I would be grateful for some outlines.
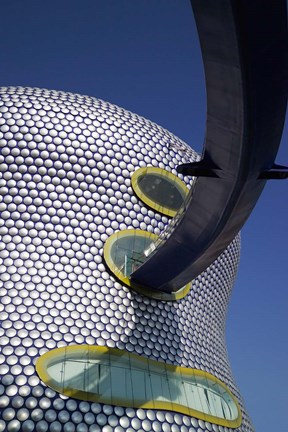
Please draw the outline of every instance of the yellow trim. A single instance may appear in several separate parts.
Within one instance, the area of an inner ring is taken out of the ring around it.
[[[130,353],[124,350],[99,346],[81,345],[69,346],[54,349],[46,353],[37,359],[35,367],[40,379],[48,386],[54,390],[66,396],[86,401],[102,403],[127,407],[151,409],[157,409],[174,411],[194,417],[215,424],[232,428],[236,428],[240,426],[242,422],[242,416],[239,404],[227,385],[210,373],[200,370],[171,365],[142,357],[136,354]],[[132,360],[139,361],[147,364],[147,370],[154,368],[160,372],[166,370],[178,375],[195,376],[206,378],[218,384],[231,398],[235,404],[238,412],[238,417],[234,420],[228,420],[201,412],[183,405],[177,404],[170,402],[160,402],[156,400],[150,400],[141,404],[134,403],[132,400],[112,398],[106,398],[99,395],[66,387],[67,388],[63,388],[52,380],[47,371],[48,366],[62,359],[65,354],[76,354],[85,350],[89,350],[89,356],[99,357],[99,355],[112,355],[120,357],[124,355],[127,357],[127,364]]]
[[[171,180],[171,183],[173,183],[184,197],[188,196],[189,190],[184,182],[180,180],[177,176],[171,173],[164,169],[157,167],[144,167],[140,168],[133,173],[131,180],[132,187],[135,193],[140,199],[142,201],[150,207],[158,212],[170,217],[173,217],[177,214],[178,210],[171,210],[171,208],[159,205],[148,197],[140,188],[138,182],[139,177],[148,174],[156,174],[162,177],[165,177]]]
[[[158,291],[151,290],[150,288],[141,286],[133,282],[126,276],[119,269],[114,263],[111,257],[111,253],[110,252],[113,245],[117,239],[122,238],[126,236],[131,236],[133,232],[138,236],[148,238],[155,242],[158,238],[156,234],[141,230],[133,229],[127,229],[125,230],[119,231],[111,235],[106,241],[103,250],[104,259],[111,272],[116,276],[118,280],[122,282],[127,286],[131,288],[142,295],[151,298],[164,301],[173,301],[181,299],[185,297],[188,293],[190,291],[191,283],[179,289],[177,292],[169,293]]]

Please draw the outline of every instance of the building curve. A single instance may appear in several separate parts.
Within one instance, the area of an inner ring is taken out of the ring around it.
[[[240,240],[238,235],[217,260],[190,284],[189,291],[182,299],[157,300],[126,286],[111,270],[103,258],[103,249],[108,238],[117,232],[140,230],[159,235],[172,220],[150,207],[137,196],[131,186],[131,175],[141,167],[158,167],[177,177],[190,189],[194,180],[185,178],[175,170],[178,165],[198,160],[198,155],[182,141],[156,124],[116,106],[87,96],[41,89],[9,87],[0,89],[0,263],[1,323],[0,336],[1,408],[0,431],[63,431],[67,432],[94,431],[180,431],[249,432],[253,430],[231,372],[225,345],[225,322],[227,305],[238,265]],[[220,415],[216,408],[216,417],[195,416],[169,408],[151,408],[104,403],[68,397],[53,389],[35,369],[40,357],[58,348],[89,345],[126,352],[150,361],[199,371],[227,387],[240,406],[241,422],[236,426]],[[115,263],[130,272],[136,261],[135,255],[122,263],[116,253]],[[152,178],[154,186],[160,182]]]

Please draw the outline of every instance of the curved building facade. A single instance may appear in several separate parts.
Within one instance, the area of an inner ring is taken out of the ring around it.
[[[231,372],[225,345],[225,323],[226,311],[239,259],[240,241],[238,236],[212,265],[173,298],[160,298],[142,287],[128,286],[129,274],[140,264],[147,249],[167,227],[173,227],[173,215],[177,213],[194,181],[176,172],[177,165],[198,160],[198,155],[182,141],[156,124],[109,103],[82,95],[39,89],[9,87],[0,89],[0,348],[0,431],[75,432],[113,431],[198,432],[253,431]]]

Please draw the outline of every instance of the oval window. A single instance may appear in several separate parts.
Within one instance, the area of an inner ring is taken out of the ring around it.
[[[235,398],[225,384],[211,374],[199,370],[170,365],[152,360],[121,350],[97,346],[81,345],[79,346],[69,346],[55,349],[41,356],[36,363],[36,370],[41,380],[54,390],[66,396],[87,401],[93,401],[111,405],[117,405],[136,408],[161,409],[174,411],[189,415],[209,422],[233,428],[238,427],[241,423],[241,414],[238,403]]]
[[[146,296],[162,300],[177,300],[182,298],[189,292],[191,284],[190,283],[176,292],[170,293],[166,293],[154,290],[136,284],[131,281],[130,276],[133,272],[145,262],[151,252],[154,248],[154,243],[158,238],[158,236],[152,233],[140,230],[129,229],[127,230],[119,231],[108,238],[104,246],[104,259],[109,268],[116,277],[126,285],[132,288],[136,291]]]
[[[137,170],[132,176],[132,187],[136,195],[146,204],[158,212],[171,217],[174,217],[183,204],[185,199],[189,192],[187,186],[175,175],[163,169],[155,167],[145,167]]]

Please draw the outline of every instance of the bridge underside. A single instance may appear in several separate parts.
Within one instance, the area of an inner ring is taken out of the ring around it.
[[[288,79],[287,47],[288,42],[286,0],[278,1],[271,7],[271,0],[204,0],[191,0],[199,35],[205,71],[207,95],[207,119],[205,145],[201,162],[178,166],[179,172],[197,177],[183,213],[177,216],[173,230],[149,257],[147,261],[131,275],[131,280],[135,282],[159,291],[170,292],[177,291],[207,268],[225,249],[242,227],[255,205],[268,178],[282,178],[287,176],[287,172],[274,164],[280,142],[286,111]]]

